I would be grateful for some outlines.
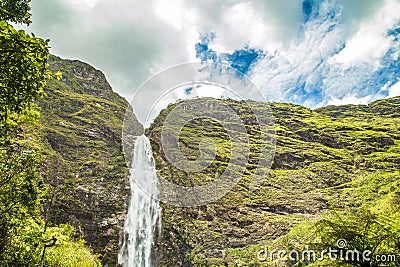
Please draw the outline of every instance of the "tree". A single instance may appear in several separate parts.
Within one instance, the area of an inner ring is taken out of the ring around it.
[[[29,24],[30,20],[29,7],[29,0],[0,0],[0,150],[0,266],[31,266],[38,262],[43,223],[40,214],[41,202],[46,190],[40,175],[41,158],[39,153],[27,145],[21,144],[22,134],[22,123],[28,118],[37,117],[38,112],[33,109],[35,100],[44,95],[44,85],[51,75],[47,68],[47,61],[49,56],[48,41],[15,29],[6,21]]]
[[[18,23],[30,24],[30,1],[32,0],[0,0],[0,20],[9,21],[13,22]]]
[[[398,218],[392,219],[388,215],[376,214],[364,209],[358,211],[354,211],[349,214],[339,213],[335,212],[330,216],[321,220],[316,224],[317,234],[321,239],[319,246],[323,250],[331,248],[337,251],[337,255],[336,263],[346,263],[353,266],[366,267],[370,267],[381,266],[382,262],[379,262],[379,255],[391,256],[394,255],[397,261],[385,263],[398,266],[399,262],[400,250],[399,243],[400,233],[397,223]],[[343,251],[343,256],[339,257],[340,251]],[[356,250],[359,254],[353,254]],[[365,256],[362,255],[366,252]]]
[[[33,111],[35,106],[34,102],[39,98],[45,95],[44,90],[45,83],[51,78],[51,73],[48,69],[49,48],[48,45],[49,40],[44,40],[35,36],[27,34],[22,30],[17,30],[7,22],[21,23],[29,25],[30,21],[30,0],[0,0],[0,133],[0,137],[15,129],[21,119],[21,114],[26,115]]]
[[[34,101],[45,95],[44,88],[47,80],[51,78],[51,73],[48,69],[47,61],[49,56],[48,45],[48,40],[44,40],[27,34],[23,31],[17,31],[9,24],[5,21],[0,21],[0,128],[3,135],[8,131],[17,125],[21,114],[25,111],[29,111],[34,105]]]
[[[32,121],[36,122],[39,114],[35,101],[45,95],[44,88],[47,81],[52,77],[47,64],[49,56],[48,41],[15,29],[8,22],[30,24],[29,6],[30,0],[0,0],[0,266],[37,266],[41,264],[47,266],[101,266],[99,261],[84,244],[83,240],[72,240],[73,227],[64,227],[60,229],[53,227],[47,228],[41,212],[47,189],[41,176],[42,156],[40,152],[24,140],[24,131],[28,126],[25,122]],[[58,234],[60,239],[59,246],[54,246],[58,238],[50,234]],[[50,256],[47,261],[44,254],[48,247]],[[61,73],[55,73],[58,78]]]

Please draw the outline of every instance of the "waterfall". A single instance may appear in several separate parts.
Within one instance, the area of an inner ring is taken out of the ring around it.
[[[124,227],[122,245],[118,255],[118,263],[125,267],[152,267],[156,265],[153,253],[154,243],[154,236],[160,229],[160,214],[161,212],[158,199],[158,180],[155,168],[154,160],[149,140],[146,136],[142,135],[135,141],[133,164],[131,170],[130,182],[131,186],[131,198],[127,216]]]

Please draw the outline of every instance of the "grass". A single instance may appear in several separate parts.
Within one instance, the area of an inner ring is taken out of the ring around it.
[[[265,244],[286,247],[296,239],[297,246],[312,240],[314,235],[311,225],[332,209],[344,210],[358,208],[386,209],[398,192],[400,178],[398,170],[400,165],[399,126],[400,120],[391,113],[398,112],[399,97],[373,103],[368,106],[334,106],[313,110],[297,105],[277,103],[252,103],[258,110],[265,113],[273,112],[275,121],[277,138],[275,156],[271,172],[265,176],[263,185],[252,193],[248,189],[248,183],[252,170],[248,169],[243,178],[229,193],[216,202],[200,208],[174,208],[163,204],[164,235],[159,250],[173,252],[161,258],[161,265],[170,266],[178,262],[183,249],[186,263],[195,266],[214,266],[242,264],[242,266],[270,266],[255,260],[255,251]],[[202,138],[212,138],[216,145],[216,159],[212,162],[211,167],[197,173],[186,173],[170,165],[161,149],[160,138],[164,119],[176,104],[172,104],[161,112],[147,132],[153,146],[157,169],[163,178],[186,186],[208,182],[207,177],[217,177],[221,171],[217,166],[225,167],[232,157],[229,149],[232,144],[222,126],[209,120],[199,120],[186,124],[179,136],[180,150],[190,159],[197,159],[199,155],[199,144]],[[257,166],[260,147],[260,129],[252,123],[252,114],[243,102],[223,100],[238,112],[245,124],[250,142],[250,166]],[[176,242],[170,239],[169,232],[184,233],[186,242]],[[171,217],[172,213],[180,216]]]

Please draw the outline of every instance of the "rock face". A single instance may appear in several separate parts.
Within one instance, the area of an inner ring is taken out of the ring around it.
[[[253,150],[250,155],[249,166],[242,180],[226,195],[215,203],[193,208],[180,208],[163,205],[163,227],[162,236],[158,244],[160,266],[240,266],[234,264],[239,262],[244,266],[266,266],[256,259],[256,252],[265,245],[280,239],[296,227],[317,219],[325,212],[332,208],[341,209],[364,206],[371,207],[398,189],[400,161],[400,97],[378,101],[366,106],[331,106],[315,110],[292,104],[272,103],[270,107],[275,118],[277,139],[275,156],[270,173],[266,176],[263,185],[253,193],[248,190],[248,176],[252,170],[251,166],[257,162],[257,129],[252,120],[245,103],[231,100],[222,100],[240,113],[253,144]],[[197,172],[187,173],[171,165],[161,149],[161,132],[164,120],[178,104],[173,104],[161,112],[147,131],[152,143],[157,170],[163,178],[184,186],[191,186],[209,181],[209,177],[215,177],[221,172],[229,159],[229,153],[226,132],[221,125],[209,119],[196,119],[186,124],[179,135],[179,148],[186,157],[193,160],[199,157],[199,143],[205,137],[215,139],[217,153],[214,161],[207,169]],[[267,109],[266,103],[260,103],[257,107],[261,110]],[[192,100],[188,100],[185,104],[190,106]],[[221,112],[216,109],[209,112]]]
[[[65,60],[52,56],[49,62],[52,72],[62,71],[62,79],[49,81],[46,87],[47,96],[40,101],[41,116],[38,130],[40,134],[46,159],[43,171],[47,183],[51,185],[49,195],[54,196],[52,203],[48,204],[48,214],[49,222],[54,224],[67,223],[77,226],[94,252],[100,255],[105,266],[116,266],[120,230],[124,220],[130,195],[128,169],[123,156],[121,142],[122,127],[125,113],[129,105],[127,101],[112,90],[103,73],[87,64],[77,61]],[[130,122],[135,130],[134,134],[139,135],[143,132],[143,128],[133,116]]]
[[[178,208],[163,204],[162,221],[163,229],[155,249],[159,257],[159,266],[237,266],[263,266],[256,258],[256,252],[267,244],[278,241],[288,235],[292,230],[318,218],[332,207],[343,209],[350,207],[371,206],[391,194],[396,194],[400,177],[400,97],[378,101],[366,106],[331,106],[315,110],[296,105],[277,103],[270,104],[276,126],[276,152],[271,171],[264,178],[262,186],[254,192],[248,190],[250,176],[257,165],[260,146],[260,129],[245,103],[231,100],[221,100],[239,114],[245,125],[251,144],[250,157],[242,180],[226,195],[215,203],[193,208]],[[128,168],[122,150],[122,127],[126,110],[132,113],[127,101],[114,92],[101,72],[82,62],[61,59],[53,56],[50,61],[51,71],[62,71],[63,79],[50,81],[46,88],[47,96],[40,101],[41,117],[35,136],[39,136],[42,150],[46,157],[42,172],[49,186],[50,199],[45,214],[50,224],[69,223],[81,228],[80,232],[94,252],[99,254],[105,266],[116,266],[119,239],[130,196]],[[177,184],[188,186],[207,183],[224,171],[231,157],[230,144],[227,132],[218,122],[204,118],[197,118],[184,125],[179,138],[179,148],[188,159],[195,160],[200,156],[198,148],[204,138],[212,138],[215,142],[217,151],[215,159],[209,167],[199,172],[187,173],[171,165],[165,155],[161,145],[161,132],[165,118],[178,104],[172,104],[156,118],[145,134],[150,138],[159,175]],[[125,135],[129,143],[138,135],[143,134],[143,128],[132,115]],[[267,109],[266,103],[257,103],[257,108],[261,113]],[[208,112],[224,112],[210,105]],[[192,99],[185,102],[190,107]],[[132,159],[127,152],[127,161]]]

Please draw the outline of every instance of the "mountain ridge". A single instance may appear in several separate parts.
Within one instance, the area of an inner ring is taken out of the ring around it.
[[[236,266],[234,262],[241,262],[242,266],[270,266],[256,259],[257,249],[262,249],[264,244],[277,244],[293,231],[320,219],[331,210],[345,211],[353,207],[363,208],[374,206],[380,201],[386,201],[399,191],[398,183],[400,162],[399,107],[400,97],[376,101],[367,106],[330,106],[314,110],[294,104],[276,103],[258,103],[258,109],[271,108],[275,121],[277,138],[275,156],[271,171],[260,188],[254,192],[248,192],[249,173],[227,194],[219,200],[206,206],[189,208],[176,208],[163,204],[163,239],[158,243],[159,250],[163,252],[160,261],[162,266]],[[207,120],[195,120],[187,123],[180,133],[178,146],[190,157],[198,154],[197,148],[201,138],[214,138],[217,145],[216,159],[205,172],[187,173],[169,164],[161,148],[161,134],[163,121],[176,106],[176,102],[165,108],[146,132],[152,142],[157,171],[163,178],[173,182],[193,185],[218,173],[224,161],[224,155],[219,153],[219,144],[223,144],[225,136],[216,134],[224,131],[219,124],[214,124]],[[237,110],[245,110],[245,103],[232,100],[218,100]],[[252,114],[241,113],[242,118]],[[369,186],[378,189],[368,191]],[[186,100],[187,105],[194,100]],[[311,236],[312,232],[302,233]],[[216,109],[209,112],[221,112]],[[256,155],[250,154],[250,160]],[[254,126],[246,125],[249,129]]]
[[[112,90],[103,73],[86,63],[76,60],[66,60],[52,55],[49,60],[49,69],[53,72],[61,71],[62,75],[61,80],[52,80],[48,82],[45,88],[47,96],[41,99],[38,104],[41,109],[41,114],[39,122],[31,136],[46,158],[43,167],[43,174],[45,181],[49,186],[49,196],[46,205],[48,222],[50,226],[59,224],[68,223],[73,225],[79,229],[78,234],[84,237],[89,246],[95,253],[99,254],[104,266],[112,266],[116,265],[120,233],[125,218],[130,195],[129,182],[129,172],[124,159],[121,146],[123,122],[126,112],[130,110],[128,102]],[[139,132],[142,127],[133,115],[130,121]]]
[[[294,104],[276,103],[257,103],[258,109],[270,108],[275,118],[277,140],[276,155],[271,171],[260,188],[252,194],[248,190],[248,176],[253,170],[250,163],[243,180],[232,191],[217,202],[196,208],[174,208],[163,204],[163,231],[155,249],[159,253],[159,266],[193,266],[232,265],[239,260],[243,266],[266,266],[255,258],[256,251],[266,244],[277,244],[304,225],[320,218],[334,206],[343,211],[351,207],[375,206],[396,196],[398,188],[400,157],[399,107],[400,97],[375,101],[368,105],[327,106],[314,110]],[[60,71],[64,74],[62,80],[49,82],[46,87],[47,96],[38,102],[42,110],[39,125],[27,135],[44,151],[46,159],[43,169],[45,180],[50,186],[50,196],[54,195],[54,203],[48,202],[50,224],[69,223],[77,226],[91,248],[100,255],[104,266],[112,266],[116,264],[119,240],[129,198],[129,160],[122,150],[122,134],[125,115],[133,112],[127,101],[113,92],[104,75],[98,70],[83,62],[63,59],[52,56],[49,62],[51,71]],[[178,103],[173,103],[162,111],[146,131],[151,143],[158,173],[170,180],[184,185],[202,183],[207,176],[223,169],[228,159],[229,150],[225,141],[226,133],[220,126],[209,120],[194,121],[184,127],[179,144],[187,155],[196,158],[198,143],[205,136],[216,138],[220,154],[212,169],[200,175],[188,175],[173,168],[161,151],[160,134],[164,119]],[[247,121],[246,127],[255,133],[258,126],[251,124],[252,116],[244,102],[232,100],[219,100],[230,105],[236,110],[241,110]],[[129,137],[142,134],[144,129],[136,119],[132,117]],[[255,145],[251,160],[256,161],[258,136],[249,134]],[[183,100],[188,103],[194,100]]]

